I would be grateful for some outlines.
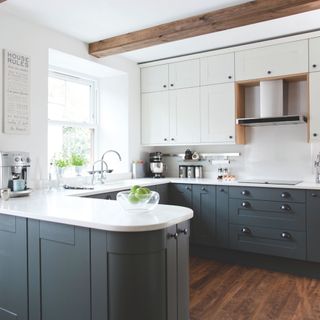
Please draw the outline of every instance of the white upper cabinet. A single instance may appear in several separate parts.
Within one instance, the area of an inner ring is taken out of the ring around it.
[[[202,87],[200,96],[201,104],[201,142],[206,143],[235,143],[235,92],[234,83],[225,83]]]
[[[257,48],[236,52],[235,56],[236,78],[237,81],[281,76],[284,75],[296,74],[308,72],[308,40],[303,40],[299,41]]]
[[[200,59],[200,63],[201,85],[208,85],[221,83],[232,82],[234,81],[234,53],[227,53],[229,54],[218,55],[202,58]]]
[[[309,40],[309,71],[312,72],[316,71],[320,71],[320,37],[316,38],[313,38]]]
[[[167,144],[169,141],[170,131],[169,133],[170,125],[169,96],[168,91],[162,92],[148,93],[142,94],[141,99],[141,110],[142,114],[141,119],[141,126],[142,144],[149,145],[155,144],[156,145]]]
[[[178,89],[194,87],[198,87],[200,83],[200,64],[199,59],[190,60],[179,62],[169,64],[169,89]]]
[[[187,88],[189,89],[172,90],[169,97],[170,103],[171,121],[170,125],[171,143],[175,144],[188,143],[200,143],[200,89],[198,88]]]
[[[141,92],[143,93],[152,92],[163,91],[168,90],[168,64],[164,64],[164,65],[142,68],[141,71]]]
[[[310,120],[309,118],[310,124],[310,141],[320,141],[320,72],[314,72],[316,73],[311,73],[309,78],[310,84],[309,82],[310,94]]]

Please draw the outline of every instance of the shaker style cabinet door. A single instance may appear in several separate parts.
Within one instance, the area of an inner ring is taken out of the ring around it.
[[[319,251],[320,235],[319,231],[320,229],[320,216],[319,212],[320,204],[320,191],[316,190],[308,190],[307,193],[307,251],[307,260],[314,262],[320,262],[320,249]]]
[[[141,111],[142,113],[141,124],[142,144],[153,144],[158,145],[165,144],[169,143],[169,126],[170,122],[169,101],[169,97],[168,92],[159,92],[142,94],[142,104]]]
[[[320,140],[320,72],[316,72],[314,73],[310,73],[309,76],[309,87],[310,93],[309,91],[310,103],[310,141],[314,142]]]
[[[28,286],[27,263],[27,232],[26,219],[7,215],[0,214],[0,320],[28,320]]]
[[[236,79],[237,81],[244,80],[256,79],[303,73],[308,72],[308,40],[303,40],[299,41],[274,45],[258,48],[240,51],[235,53]]]
[[[170,103],[170,114],[171,112],[170,121],[170,142],[179,144],[184,143],[200,143],[200,92],[199,88],[190,88],[188,89],[183,89],[170,91],[170,95],[169,99]]]
[[[221,83],[232,82],[234,81],[234,53],[229,53],[227,54],[219,55],[202,58],[200,60],[201,82],[201,86]]]
[[[29,220],[28,225],[29,280],[29,308],[30,320],[68,320],[72,319],[83,320],[91,320],[90,268],[90,229],[61,224],[41,221]]]
[[[320,71],[320,37],[316,38],[313,38],[309,40],[309,72],[311,72]]]
[[[169,64],[169,89],[179,89],[186,88],[195,87],[199,86],[200,82],[200,66],[199,59],[190,60],[179,62]]]
[[[235,143],[235,94],[234,83],[226,83],[224,84],[220,84],[202,87],[201,88],[201,142],[206,143]]]
[[[142,68],[141,71],[141,91],[142,93],[153,92],[164,91],[168,90],[168,64],[164,64],[164,65]]]

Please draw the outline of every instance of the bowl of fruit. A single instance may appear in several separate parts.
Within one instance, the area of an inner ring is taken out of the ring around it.
[[[128,191],[122,191],[117,194],[117,200],[125,211],[132,213],[136,213],[147,212],[151,211],[158,205],[160,197],[158,193],[147,188],[135,185]]]

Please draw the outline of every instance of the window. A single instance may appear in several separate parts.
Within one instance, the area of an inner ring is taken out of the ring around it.
[[[94,148],[96,132],[96,88],[95,81],[76,77],[62,73],[50,72],[48,80],[48,156],[49,162],[59,158],[70,159],[73,154],[79,155],[85,158],[87,163],[92,162],[94,154]]]

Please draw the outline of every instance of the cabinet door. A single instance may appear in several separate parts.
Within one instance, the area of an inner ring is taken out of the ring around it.
[[[30,319],[35,320],[68,320],[72,319],[83,320],[91,320],[90,275],[90,235],[88,229],[66,225],[32,220],[28,220],[29,283]]]
[[[307,249],[307,261],[320,262],[320,249],[319,251],[320,235],[319,231],[320,229],[320,191],[311,190],[307,192]]]
[[[310,141],[319,141],[320,139],[320,72],[316,72],[314,73],[310,73],[309,77],[310,85],[309,83],[310,93],[309,92],[310,99]]]
[[[195,60],[190,60],[179,62],[169,64],[169,89],[177,89],[193,87],[199,86],[200,80],[200,74],[199,59],[193,59]]]
[[[26,219],[7,215],[0,214],[0,320],[28,320],[28,287],[27,264],[27,232]]]
[[[164,91],[168,90],[168,64],[164,64],[164,65],[142,68],[141,71],[141,92],[144,93],[153,92]]]
[[[192,209],[192,185],[184,184],[169,184],[170,196],[170,204],[175,205],[181,206],[188,207]]]
[[[236,52],[235,57],[236,79],[237,81],[263,78],[302,73],[308,72],[308,40],[303,40],[294,42],[268,46],[264,47]]]
[[[194,185],[192,195],[193,193],[193,204],[194,216],[191,222],[191,243],[207,245],[214,245],[216,236],[216,232],[217,228],[216,222],[216,188],[212,186]]]
[[[226,83],[203,87],[201,89],[201,142],[208,143],[235,143],[235,94],[234,83]]]
[[[155,93],[150,93],[142,94],[142,122],[141,124],[142,144],[157,144],[155,145],[167,144],[169,140],[169,130],[170,124],[169,118],[170,114],[169,109],[169,99],[168,92],[157,92]]]
[[[188,143],[196,143],[200,142],[200,97],[199,88],[191,88],[185,89],[175,90],[170,92],[170,114],[171,112],[170,121],[171,119],[170,128],[170,139],[171,143],[175,144]]]
[[[320,37],[316,38],[313,38],[309,40],[309,71],[312,72],[316,71],[320,71]]]
[[[221,83],[232,82],[234,81],[234,53],[228,53],[230,54],[219,55],[208,57],[202,58],[200,59],[201,81],[201,85],[209,85]]]
[[[217,216],[215,245],[220,247],[229,248],[229,207],[228,203],[229,197],[229,188],[224,186],[217,186],[216,191],[216,212]]]
[[[175,226],[172,226],[167,229],[167,256],[166,258],[167,268],[167,320],[184,320],[189,319],[189,222],[185,221]]]

